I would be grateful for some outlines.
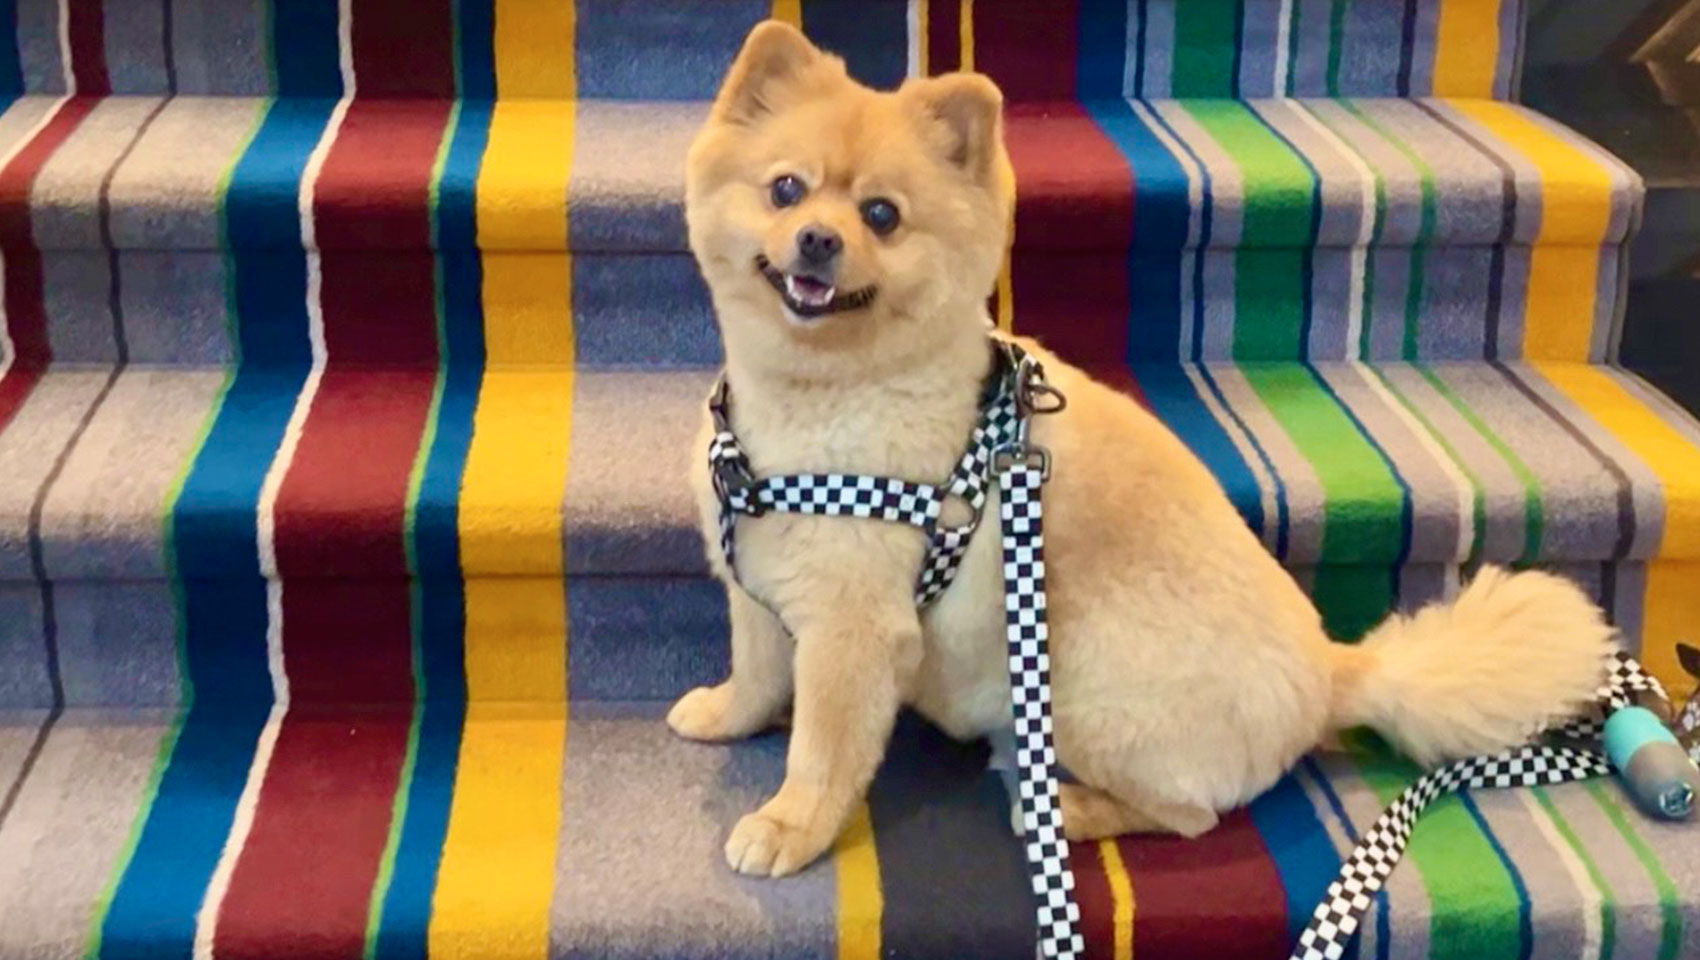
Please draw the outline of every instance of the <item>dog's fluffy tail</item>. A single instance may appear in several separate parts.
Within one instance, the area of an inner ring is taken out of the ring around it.
[[[1332,720],[1336,728],[1366,725],[1380,732],[1413,759],[1425,765],[1466,756],[1498,752],[1521,743],[1553,721],[1572,715],[1589,702],[1603,679],[1614,636],[1598,608],[1570,581],[1542,572],[1511,572],[1492,567],[1483,569],[1452,603],[1433,605],[1409,617],[1394,615],[1356,645],[1334,644]]]

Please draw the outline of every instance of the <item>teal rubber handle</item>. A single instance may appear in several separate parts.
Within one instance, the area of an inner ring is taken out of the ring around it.
[[[1615,712],[1606,720],[1604,734],[1606,751],[1613,764],[1622,769],[1627,768],[1630,758],[1643,746],[1650,743],[1663,742],[1676,745],[1677,741],[1674,735],[1653,711],[1639,706],[1627,706]]]
[[[1627,790],[1639,806],[1650,815],[1665,819],[1684,819],[1694,811],[1696,795],[1700,793],[1700,772],[1690,760],[1672,732],[1655,713],[1643,707],[1629,706],[1614,712],[1605,723],[1605,749]]]

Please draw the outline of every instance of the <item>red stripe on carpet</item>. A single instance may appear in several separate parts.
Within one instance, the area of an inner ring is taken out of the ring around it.
[[[1130,299],[1127,250],[1133,233],[1134,181],[1127,161],[1080,104],[1014,104],[1008,112],[1007,141],[1018,184],[1012,274],[1014,325],[1018,332],[1037,337],[1065,358],[1096,373],[1125,365],[1128,354]]]
[[[1073,102],[1012,104],[1006,112],[1006,137],[1017,177],[1016,247],[1061,250],[1127,250],[1133,236],[1134,174],[1123,152],[1109,139],[1083,105]]]
[[[36,134],[0,170],[0,258],[4,261],[3,281],[4,315],[0,319],[11,343],[12,366],[0,379],[0,430],[10,422],[31,392],[52,356],[48,338],[42,260],[33,238],[30,197],[37,176],[56,151],[67,140],[99,101],[92,98],[73,98],[60,105]]]
[[[327,367],[276,504],[276,544],[280,572],[285,578],[330,575],[399,578],[393,589],[405,594],[404,518],[408,482],[428,414],[438,359],[434,257],[430,250],[429,183],[448,113],[446,103],[431,101],[377,101],[351,105],[315,185],[315,233],[328,248],[319,259]],[[357,239],[401,248],[398,252],[349,254]],[[396,631],[408,631],[407,611],[400,607]],[[373,205],[385,213],[368,223]]]
[[[280,574],[285,578],[337,576],[395,578],[394,591],[406,595],[406,561],[403,534],[407,490],[411,470],[424,430],[436,376],[435,369],[354,369],[333,363],[324,372],[291,466],[276,500],[276,550]],[[383,639],[343,631],[356,649]],[[405,608],[399,608],[400,623],[394,628],[404,636],[408,628]]]
[[[430,190],[432,172],[451,108],[450,101],[420,99],[356,100],[351,103],[314,187],[315,236],[320,249],[428,250],[431,245]],[[414,257],[420,264],[431,266],[430,257]],[[422,293],[434,298],[429,287]],[[333,299],[327,290],[326,303]],[[434,344],[434,320],[431,335]]]
[[[75,94],[82,96],[103,96],[111,93],[104,43],[103,3],[95,2],[71,2],[67,12],[67,32]]]
[[[260,795],[247,842],[234,869],[216,929],[213,951],[222,960],[271,960],[285,956],[307,960],[358,960],[363,956],[371,894],[388,835],[394,800],[411,725],[411,710],[398,704],[386,709],[328,711],[307,705],[293,706],[280,731]],[[358,608],[362,600],[350,596],[349,607]]]
[[[928,5],[928,21],[926,25],[926,37],[928,56],[928,74],[935,75],[961,69],[961,14],[960,0],[932,0]]]
[[[43,370],[40,366],[30,366],[15,364],[0,376],[0,431],[4,431],[40,380]]]
[[[1085,939],[1088,957],[1114,960],[1115,906],[1098,841],[1072,842],[1070,846],[1070,864],[1075,881],[1075,899],[1081,913],[1080,932]]]
[[[1079,19],[1078,0],[1023,0],[996,5],[983,4],[976,8],[974,61],[976,69],[995,78],[1009,100],[1068,100],[1076,97]]]
[[[362,0],[351,27],[356,88],[362,96],[424,96],[449,99],[456,95],[451,0]]]
[[[1130,368],[1124,365],[1108,366],[1101,371],[1096,371],[1095,375],[1100,381],[1133,399],[1137,403],[1148,410],[1150,409],[1149,401],[1141,385]]]
[[[430,244],[430,177],[448,113],[444,102],[392,100],[352,104],[314,186],[315,233],[325,248],[317,263],[327,363],[275,505],[275,544],[280,575],[283,660],[292,698],[222,913],[215,945],[219,956],[267,958],[282,954],[355,960],[363,954],[372,890],[387,840],[410,728],[414,689],[410,594],[405,553],[406,502],[411,471],[423,436],[437,372],[435,269]],[[359,240],[401,248],[392,254],[351,254]],[[357,713],[348,704],[388,704],[388,711]]]
[[[1133,955],[1171,960],[1284,957],[1289,951],[1285,894],[1277,868],[1248,812],[1242,809],[1224,816],[1218,827],[1199,838],[1140,836],[1120,839],[1119,847],[1132,881],[1136,906]]]

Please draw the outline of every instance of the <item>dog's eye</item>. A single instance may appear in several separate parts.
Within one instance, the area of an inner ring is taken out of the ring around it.
[[[889,233],[897,227],[900,221],[900,215],[895,205],[888,200],[875,198],[864,202],[861,206],[862,220],[877,234],[884,235]]]
[[[783,175],[774,180],[771,186],[771,200],[775,207],[782,208],[793,206],[801,201],[807,193],[807,187],[798,177],[791,175]]]

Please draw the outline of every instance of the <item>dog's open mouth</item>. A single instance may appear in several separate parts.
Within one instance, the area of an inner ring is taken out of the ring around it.
[[[835,286],[819,279],[802,274],[786,273],[773,266],[766,258],[757,256],[756,267],[780,295],[787,308],[799,318],[812,319],[830,314],[863,308],[872,303],[877,289],[871,286],[840,293]]]

